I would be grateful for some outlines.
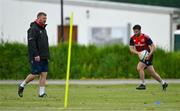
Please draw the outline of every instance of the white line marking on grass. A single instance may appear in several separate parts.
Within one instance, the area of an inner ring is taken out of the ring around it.
[[[114,85],[118,84],[116,85],[121,84],[139,84],[140,82],[140,80],[138,79],[112,79],[99,80],[95,79],[97,80],[72,80],[68,81],[71,83],[69,84],[80,85]],[[22,82],[24,80],[0,80],[0,84],[18,84]],[[65,84],[65,80],[47,80],[47,84],[56,84],[63,85]],[[167,81],[169,83],[175,83],[180,84],[180,79],[166,79],[168,80],[164,80]],[[145,80],[147,84],[159,84],[158,82],[152,79],[149,79]],[[36,80],[30,83],[31,84],[37,84],[39,83],[38,80]]]

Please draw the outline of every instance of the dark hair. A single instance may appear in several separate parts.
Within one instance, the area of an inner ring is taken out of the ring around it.
[[[141,30],[141,26],[137,24],[138,25],[134,25],[133,28],[134,31],[136,29]]]
[[[39,12],[37,15],[37,19],[39,16],[45,15],[43,16],[47,16],[47,14],[43,12]]]

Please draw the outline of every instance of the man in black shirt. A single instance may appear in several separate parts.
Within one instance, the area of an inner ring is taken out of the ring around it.
[[[39,92],[39,97],[43,97],[46,96],[45,90],[45,86],[48,69],[48,60],[50,56],[49,55],[49,46],[47,33],[45,28],[46,26],[45,22],[46,24],[47,17],[46,13],[42,12],[39,12],[37,15],[37,19],[33,22],[30,24],[30,28],[29,28],[27,33],[28,39],[28,46],[29,60],[31,68],[31,74],[29,74],[26,78],[18,87],[18,95],[21,97],[23,97],[23,92],[25,85],[34,80],[36,76],[39,76],[39,87],[40,85]]]

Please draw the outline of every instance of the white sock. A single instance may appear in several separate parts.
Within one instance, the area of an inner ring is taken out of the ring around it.
[[[26,84],[25,80],[19,85],[22,87],[24,87]]]
[[[39,90],[39,95],[41,95],[45,93],[45,87],[40,87]]]
[[[164,79],[163,81],[162,79],[160,83],[163,85],[165,83]]]
[[[139,83],[145,85],[145,81],[144,80],[140,82],[142,83]]]

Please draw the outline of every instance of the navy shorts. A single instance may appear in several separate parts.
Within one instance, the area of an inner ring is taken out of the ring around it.
[[[30,66],[31,64],[31,74],[36,75],[38,75],[42,72],[48,72],[48,60],[47,59],[43,59],[38,62],[36,61],[35,60],[31,61]]]
[[[153,59],[149,60],[144,60],[146,61],[141,60],[139,60],[147,66],[147,67],[153,65],[152,60]]]

